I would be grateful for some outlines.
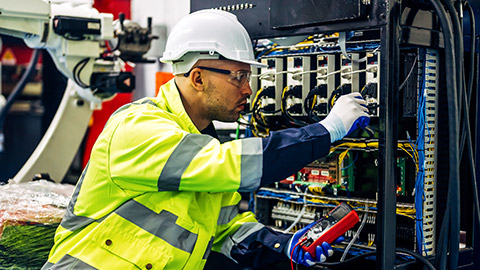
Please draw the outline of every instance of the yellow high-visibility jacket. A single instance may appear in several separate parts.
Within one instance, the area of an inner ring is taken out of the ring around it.
[[[89,162],[79,179],[65,216],[57,230],[54,244],[47,262],[42,269],[202,269],[211,250],[220,252],[231,258],[231,249],[248,236],[264,229],[264,225],[258,223],[251,212],[239,213],[237,205],[242,197],[237,191],[252,191],[257,189],[263,180],[262,170],[265,147],[281,148],[285,156],[290,154],[282,148],[292,149],[290,142],[285,148],[278,142],[266,144],[261,138],[250,138],[222,143],[208,135],[201,134],[185,111],[177,88],[173,79],[160,88],[157,98],[145,98],[119,108],[110,118],[93,147]],[[291,131],[291,138],[301,137],[305,149],[317,149],[304,153],[306,160],[297,157],[302,166],[327,153],[330,145],[328,132],[319,124],[313,130]],[[272,246],[280,253],[287,241]],[[301,167],[297,165],[284,172],[286,176]],[[282,170],[272,167],[272,178],[278,178],[277,172]],[[277,157],[276,151],[271,151],[273,156]],[[318,138],[310,134],[319,133]],[[320,151],[317,144],[323,145]]]

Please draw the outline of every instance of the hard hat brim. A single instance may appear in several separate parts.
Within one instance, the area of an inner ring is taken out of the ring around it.
[[[266,64],[261,63],[253,60],[242,60],[241,60],[236,59],[232,61],[235,61],[248,64],[255,67],[260,68],[265,68],[269,66]]]

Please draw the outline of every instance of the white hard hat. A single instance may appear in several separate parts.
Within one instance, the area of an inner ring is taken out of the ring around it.
[[[167,40],[165,51],[160,61],[166,63],[173,63],[173,75],[187,73],[198,60],[203,59],[218,59],[222,57],[231,60],[249,64],[258,67],[266,67],[266,65],[260,63],[255,60],[251,40],[247,32],[237,19],[235,15],[225,11],[209,9],[194,12],[181,19],[173,28]]]

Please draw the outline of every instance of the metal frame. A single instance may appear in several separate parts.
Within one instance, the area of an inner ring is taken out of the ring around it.
[[[398,88],[399,60],[399,40],[400,34],[399,29],[400,7],[397,1],[387,0],[385,15],[388,23],[381,27],[381,45],[380,66],[382,70],[380,74],[380,121],[379,144],[379,178],[384,180],[378,182],[377,223],[377,269],[394,269],[395,264],[396,232],[396,177],[395,168],[396,164],[398,132],[397,133],[398,113],[398,91],[394,91]]]

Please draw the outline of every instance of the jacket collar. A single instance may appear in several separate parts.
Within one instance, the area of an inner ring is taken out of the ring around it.
[[[191,133],[201,133],[194,124],[190,117],[188,115],[183,105],[178,88],[175,82],[173,77],[169,82],[161,86],[158,94],[156,99],[163,99],[166,104],[167,108],[175,115],[179,117],[186,126]]]

